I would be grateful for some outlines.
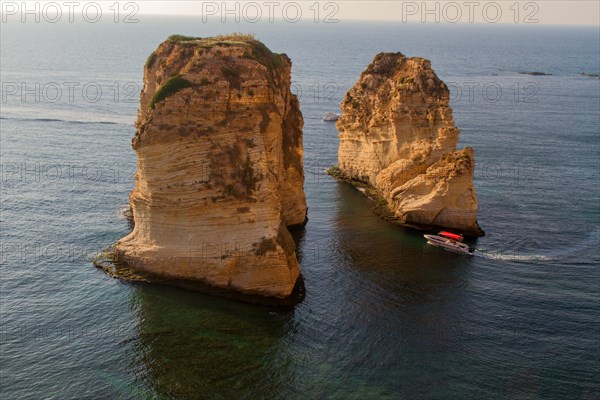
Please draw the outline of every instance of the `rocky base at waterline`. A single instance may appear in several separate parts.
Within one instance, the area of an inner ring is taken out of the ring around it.
[[[268,303],[274,302],[287,303],[294,295],[300,276],[294,241],[288,228],[305,224],[307,211],[304,190],[302,134],[303,121],[297,98],[290,92],[291,62],[285,54],[275,54],[251,36],[237,34],[210,38],[170,37],[149,57],[144,70],[144,81],[133,146],[138,158],[138,170],[130,200],[134,225],[132,232],[115,245],[115,261],[154,282],[167,283],[230,297],[268,299]]]
[[[303,300],[305,296],[305,287],[302,275],[300,275],[290,295],[283,299],[264,296],[247,294],[220,288],[213,286],[204,284],[200,281],[178,280],[166,279],[163,277],[149,273],[137,271],[118,261],[118,257],[115,251],[114,247],[107,249],[100,253],[92,260],[92,264],[97,268],[113,278],[128,284],[160,284],[177,287],[188,290],[221,297],[233,300],[272,307],[290,308]]]
[[[92,264],[97,268],[114,278],[129,282],[150,282],[147,278],[137,273],[133,270],[115,260],[116,258],[114,247],[105,250],[100,253],[92,260]]]
[[[359,80],[346,95],[341,106],[343,113],[336,125],[340,134],[337,177],[367,186],[379,203],[385,203],[385,207],[378,207],[387,220],[399,224],[421,229],[450,229],[470,237],[485,235],[477,222],[478,203],[473,182],[474,164],[474,152],[472,148],[457,150],[459,130],[455,127],[449,102],[449,90],[432,69],[429,61],[421,58],[408,58],[400,53],[380,53],[362,74]]]
[[[356,180],[342,173],[336,165],[327,170],[328,174],[335,179],[350,185],[362,193],[373,202],[372,212],[382,219],[393,224],[424,231],[433,232],[448,229],[446,226],[427,224],[428,223],[411,223],[406,221],[400,220],[393,210],[389,207],[387,202],[381,193],[375,188],[367,183]],[[471,231],[461,232],[465,238],[474,238],[484,236],[486,232],[480,229],[472,232]]]

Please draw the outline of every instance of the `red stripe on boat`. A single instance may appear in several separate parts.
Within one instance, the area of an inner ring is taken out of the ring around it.
[[[450,232],[443,231],[438,233],[440,234],[438,235],[453,239],[457,240],[462,239],[462,235],[455,234]]]

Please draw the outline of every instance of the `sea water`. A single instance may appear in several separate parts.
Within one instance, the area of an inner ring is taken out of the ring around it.
[[[600,384],[599,201],[600,111],[599,80],[579,74],[600,72],[598,27],[443,25],[356,22],[240,25],[206,24],[194,18],[142,16],[139,24],[3,24],[1,34],[1,226],[1,393],[3,399],[43,398],[314,399],[480,398],[597,399]],[[293,62],[293,91],[299,95],[304,122],[305,187],[309,210],[307,228],[295,234],[306,290],[305,301],[288,311],[239,303],[170,287],[120,283],[91,266],[91,257],[130,232],[121,210],[126,209],[136,162],[131,146],[145,59],[170,34],[205,36],[234,31],[254,32],[272,51],[288,53]],[[475,183],[479,204],[479,222],[487,235],[470,244],[478,248],[479,257],[465,257],[428,246],[420,232],[387,224],[371,213],[372,203],[360,192],[329,177],[324,170],[336,163],[338,140],[335,125],[321,120],[324,113],[338,111],[343,96],[379,51],[399,51],[408,56],[426,57],[451,90],[455,122],[461,131],[459,147],[475,147]],[[542,71],[548,76],[521,75],[518,71]]]

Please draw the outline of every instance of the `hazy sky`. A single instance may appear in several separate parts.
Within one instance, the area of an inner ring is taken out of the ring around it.
[[[337,0],[333,1],[301,0],[217,0],[211,1],[191,0],[187,1],[121,0],[27,1],[29,2],[0,0],[0,12],[3,16],[2,22],[25,19],[29,21],[35,18],[24,9],[34,10],[47,21],[53,18],[48,15],[57,10],[66,18],[69,8],[68,4],[76,4],[75,18],[81,18],[82,9],[88,9],[87,17],[94,18],[94,6],[101,8],[99,15],[111,19],[117,10],[121,21],[128,15],[142,15],[147,14],[196,16],[200,18],[220,18],[223,22],[232,23],[242,21],[260,23],[268,23],[272,20],[330,22],[343,22],[349,20],[379,20],[418,23],[486,23],[527,25],[544,24],[583,25],[600,26],[600,0],[584,0],[574,1],[552,0],[523,1],[513,0],[442,0],[438,1],[418,0],[414,1],[398,0]]]
[[[584,1],[562,1],[558,0],[524,1],[509,0],[483,1],[460,0],[456,1],[402,1],[398,0],[380,1],[355,0],[329,1],[302,0],[290,1],[283,0],[233,1],[138,1],[140,14],[176,14],[220,16],[228,21],[235,21],[236,15],[240,20],[244,19],[261,22],[268,21],[270,15],[277,19],[295,20],[300,17],[304,20],[334,21],[355,20],[386,20],[402,22],[424,22],[428,23],[443,22],[468,23],[493,23],[595,25],[600,25],[600,0]],[[224,9],[230,12],[222,16]]]

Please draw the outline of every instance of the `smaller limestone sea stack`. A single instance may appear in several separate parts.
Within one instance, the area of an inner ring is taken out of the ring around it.
[[[297,98],[290,92],[291,62],[285,54],[275,54],[251,36],[236,34],[211,38],[170,37],[149,57],[144,70],[144,82],[133,145],[139,161],[130,202],[135,225],[133,231],[116,244],[116,259],[137,272],[171,283],[191,288],[204,288],[215,293],[231,293],[277,299],[289,298],[299,278],[300,273],[293,239],[287,228],[305,223],[307,210],[304,189],[302,133],[303,121]]]
[[[449,90],[432,69],[429,61],[422,58],[408,58],[400,53],[380,53],[361,75],[359,80],[346,95],[342,104],[343,114],[337,122],[339,133],[338,174],[341,178],[364,183],[386,202],[389,215],[387,219],[399,224],[424,229],[451,229],[471,237],[484,235],[477,222],[478,203],[473,183],[474,163],[474,153],[471,147],[456,151],[459,129],[455,127],[449,102]]]

